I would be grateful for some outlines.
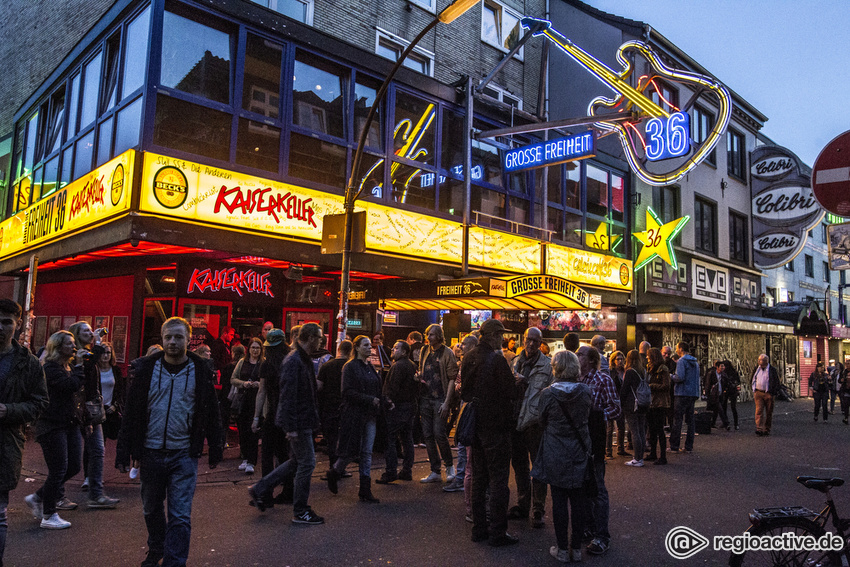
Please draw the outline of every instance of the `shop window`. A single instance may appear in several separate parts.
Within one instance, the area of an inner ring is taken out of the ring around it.
[[[383,30],[378,30],[376,37],[376,53],[381,56],[395,62],[397,61],[406,48],[409,43],[401,38]],[[416,46],[407,56],[401,65],[428,76],[433,76],[434,58],[434,54]]]
[[[444,213],[459,217],[463,216],[465,191],[464,182],[450,178],[446,178],[439,186],[439,210]]]
[[[427,181],[429,174],[423,172],[419,167],[398,163],[393,163],[391,175],[392,189],[392,201],[399,203],[429,209],[434,209],[436,205],[436,191],[435,183]]]
[[[821,234],[821,241],[824,245],[828,243],[828,226],[825,222],[821,226],[822,229]]]
[[[522,199],[515,197],[510,197],[509,217],[511,221],[525,226],[517,226],[516,229],[518,233],[525,234],[529,234],[530,216],[530,204],[528,200]]]
[[[111,158],[111,154],[113,127],[114,122],[112,116],[99,126],[98,139],[98,148],[97,153],[96,166],[99,166],[106,162]]]
[[[396,154],[402,157],[430,165],[435,165],[435,134],[437,109],[435,104],[406,93],[397,91],[396,95],[394,139],[394,150]]]
[[[120,33],[116,32],[106,40],[106,71],[104,79],[102,101],[100,112],[101,114],[113,108],[117,102],[118,92],[118,77],[120,46]]]
[[[460,114],[444,109],[443,114],[441,144],[441,167],[453,173],[458,172],[462,178],[466,173],[462,170],[464,161],[466,118]],[[453,169],[459,166],[459,169]]]
[[[344,90],[347,71],[310,53],[298,51],[295,63],[293,82],[293,124],[317,132],[341,138],[345,137],[344,120]]]
[[[522,31],[519,23],[521,16],[495,0],[484,0],[482,7],[482,41],[499,49],[506,52],[513,48],[522,36]],[[524,47],[515,54],[519,59],[523,58]]]
[[[711,129],[713,128],[715,119],[713,114],[701,107],[695,105],[692,110],[691,135],[696,143],[701,144],[706,140]],[[716,148],[704,160],[712,165],[716,165]]]
[[[607,216],[608,212],[608,172],[600,169],[588,163],[587,168],[586,195],[587,193],[587,213],[601,216]]]
[[[547,183],[546,193],[547,195],[547,202],[562,205],[563,201],[562,191],[563,171],[563,165],[548,166]]]
[[[581,215],[566,211],[564,218],[564,226],[562,240],[569,244],[580,246],[582,245],[582,224],[583,218]]]
[[[128,24],[126,32],[126,43],[124,51],[123,70],[123,79],[121,93],[122,98],[125,98],[143,85],[147,60],[149,29],[150,31],[150,8],[148,7]]]
[[[252,34],[247,34],[243,82],[242,108],[249,111],[276,120],[280,118],[280,96],[281,70],[283,51],[283,46]]]
[[[312,137],[293,133],[291,139],[289,161],[289,175],[305,180],[342,189],[347,181],[346,173],[347,169],[347,151],[343,147],[316,139]]]
[[[243,165],[271,172],[278,172],[280,140],[281,129],[269,125],[249,120],[240,117],[237,144],[236,162]]]
[[[522,171],[523,172],[507,174],[507,188],[512,192],[527,195],[529,194],[528,187],[528,172]]]
[[[41,186],[43,175],[43,167],[37,167],[34,171],[32,175],[32,179],[31,196],[33,198],[33,202],[38,199],[41,191]]]
[[[114,150],[114,155],[119,155],[128,149],[139,145],[140,139],[139,139],[142,104],[142,99],[141,97],[127,105],[117,113],[117,124],[115,133]]]
[[[62,154],[60,180],[60,188],[71,182],[73,175],[72,176],[73,168],[73,144],[64,150]]]
[[[730,259],[745,263],[748,262],[748,246],[751,245],[748,240],[748,218],[744,215],[733,212],[729,213]]]
[[[81,97],[80,118],[79,122],[80,126],[78,131],[83,130],[91,124],[96,117],[98,108],[98,99],[102,61],[102,54],[99,53],[84,67]]]
[[[232,70],[232,36],[228,33],[167,11],[164,14],[162,45],[161,85],[225,104],[230,104],[230,97]]]
[[[814,263],[813,256],[807,254],[805,257],[805,276],[812,278],[814,277]]]
[[[355,140],[359,140],[368,115],[377,95],[377,91],[380,86],[378,82],[365,76],[358,76],[355,86],[354,114],[355,134]],[[366,146],[379,149],[383,148],[382,132],[383,116],[382,105],[379,104],[370,126],[369,132],[366,138]]]
[[[300,22],[304,23],[308,25],[312,25],[314,8],[314,4],[313,0],[251,0],[251,1]]]
[[[717,222],[716,205],[703,199],[697,198],[695,201],[695,213],[694,217],[695,235],[695,247],[698,251],[714,255],[716,255],[717,249]]]
[[[164,95],[158,95],[154,128],[154,144],[224,161],[229,160],[230,146],[231,115]]]
[[[580,186],[581,180],[581,171],[579,166],[573,162],[565,164],[566,177],[565,181],[566,197],[564,203],[565,207],[581,210],[581,190]]]
[[[560,209],[549,207],[548,206],[546,224],[546,229],[552,234],[552,238],[563,240],[563,223],[564,211]]]
[[[473,139],[471,140],[472,150],[472,161],[473,167],[479,168],[478,178],[476,181],[496,186],[502,186],[502,173],[499,149],[491,144]]]
[[[728,174],[742,180],[745,179],[746,157],[746,146],[744,136],[731,129],[727,131],[727,166]]]
[[[92,168],[92,161],[94,153],[94,129],[87,134],[78,139],[75,145],[75,158],[73,172],[73,178],[76,179],[88,173]]]

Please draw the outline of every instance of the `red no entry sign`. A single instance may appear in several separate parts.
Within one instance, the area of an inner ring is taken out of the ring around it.
[[[850,216],[850,131],[847,131],[834,139],[822,150],[815,162],[812,174],[812,189],[817,200],[826,210],[840,216]]]

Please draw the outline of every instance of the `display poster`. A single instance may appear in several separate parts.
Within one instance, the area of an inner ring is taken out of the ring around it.
[[[48,338],[54,334],[62,329],[62,316],[50,316],[48,326]]]
[[[126,350],[128,326],[128,317],[124,316],[115,316],[113,319],[113,333],[111,339],[113,346],[113,354],[117,363],[124,363],[126,360]]]
[[[34,351],[46,345],[48,326],[48,317],[44,316],[37,316],[35,320],[32,338],[32,345]]]
[[[645,291],[682,297],[691,297],[691,285],[690,268],[688,260],[680,259],[676,268],[657,257],[647,265],[645,272]]]
[[[692,270],[692,298],[700,300],[715,303],[728,305],[730,292],[729,279],[729,270],[715,265],[693,259],[691,260]]]

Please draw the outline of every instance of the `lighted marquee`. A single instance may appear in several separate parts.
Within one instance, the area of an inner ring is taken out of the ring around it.
[[[622,68],[618,73],[552,28],[550,21],[524,17],[520,23],[527,29],[536,29],[534,36],[543,35],[615,92],[614,98],[598,97],[589,102],[588,113],[592,116],[615,113],[634,114],[634,119],[595,123],[598,128],[618,135],[631,168],[640,179],[651,185],[667,185],[678,180],[704,160],[716,146],[725,131],[731,116],[731,98],[724,86],[711,77],[667,67],[647,43],[630,40],[619,47],[616,56]],[[690,135],[687,117],[688,108],[679,108],[663,98],[656,80],[659,76],[668,82],[679,84],[700,95],[690,97],[689,106],[704,96],[711,98],[712,105],[718,109],[717,118],[702,142],[690,146]],[[638,54],[651,66],[652,74],[637,78],[636,86],[632,86],[633,62]],[[650,95],[657,92],[658,104]],[[645,121],[643,133],[637,126]]]
[[[570,281],[582,284],[587,284],[623,290],[631,290],[633,286],[633,278],[632,261],[612,256],[560,246],[549,243],[546,247],[546,273],[562,277]]]
[[[511,172],[558,164],[587,158],[595,155],[595,136],[593,131],[589,131],[574,135],[524,146],[505,151],[503,155],[503,168],[505,172]]]

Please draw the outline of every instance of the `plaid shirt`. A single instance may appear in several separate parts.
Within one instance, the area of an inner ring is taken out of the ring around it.
[[[591,370],[587,375],[580,378],[580,382],[587,384],[591,388],[592,394],[592,408],[603,412],[605,416],[606,420],[617,419],[621,414],[621,406],[619,396],[615,388],[614,382],[608,374],[597,370]]]

